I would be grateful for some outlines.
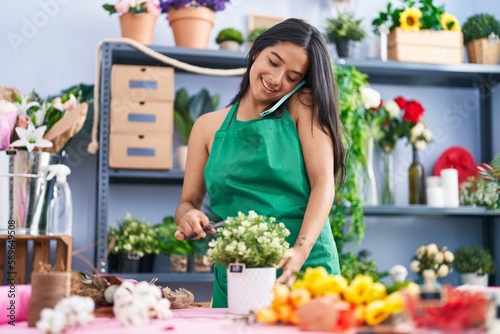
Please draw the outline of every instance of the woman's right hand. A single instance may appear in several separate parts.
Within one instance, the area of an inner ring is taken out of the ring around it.
[[[209,225],[210,221],[206,215],[202,211],[195,209],[189,209],[177,222],[177,230],[174,235],[177,240],[183,240],[189,235],[193,233],[198,235],[191,240],[195,240],[206,237],[206,232],[213,234],[216,232],[213,228],[207,231],[203,231],[203,227]]]

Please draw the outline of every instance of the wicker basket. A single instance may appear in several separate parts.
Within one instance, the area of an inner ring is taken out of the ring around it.
[[[498,64],[500,57],[500,39],[493,40],[486,38],[481,39],[475,40],[466,44],[466,48],[468,57],[470,63],[485,64]]]

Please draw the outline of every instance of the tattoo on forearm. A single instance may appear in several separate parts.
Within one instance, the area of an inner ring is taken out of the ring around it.
[[[314,244],[314,243],[305,237],[303,236],[298,238],[297,245],[300,247],[305,245],[304,242],[307,242],[308,244],[311,249]]]

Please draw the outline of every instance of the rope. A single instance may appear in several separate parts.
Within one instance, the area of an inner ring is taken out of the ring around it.
[[[29,307],[28,320],[29,327],[34,327],[41,316],[41,311],[45,308],[54,308],[59,301],[64,298],[69,297],[70,293],[70,272],[33,272],[31,278],[32,294]]]
[[[101,58],[101,49],[104,43],[110,43],[125,44],[133,47],[146,55],[163,63],[185,71],[203,75],[222,76],[238,76],[243,75],[246,69],[245,68],[229,69],[215,69],[202,67],[189,64],[164,55],[130,38],[108,38],[100,41],[97,46],[96,53],[96,60],[94,94],[94,115],[91,138],[91,141],[87,149],[89,153],[94,154],[98,151],[98,144],[97,135],[99,120],[99,102]]]

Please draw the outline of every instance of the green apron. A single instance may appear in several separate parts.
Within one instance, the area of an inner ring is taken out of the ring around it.
[[[281,117],[277,117],[273,114],[257,119],[246,121],[236,121],[238,102],[232,106],[221,127],[216,133],[204,173],[205,182],[212,212],[219,217],[237,216],[238,211],[248,214],[248,210],[255,210],[258,214],[275,217],[278,222],[283,222],[291,233],[287,240],[292,247],[296,242],[302,223],[310,193],[310,186],[295,123],[284,106]],[[327,220],[302,270],[308,267],[324,266],[329,273],[340,273],[337,251],[330,225]],[[227,308],[227,283],[226,268],[216,265],[214,275],[213,308]]]

